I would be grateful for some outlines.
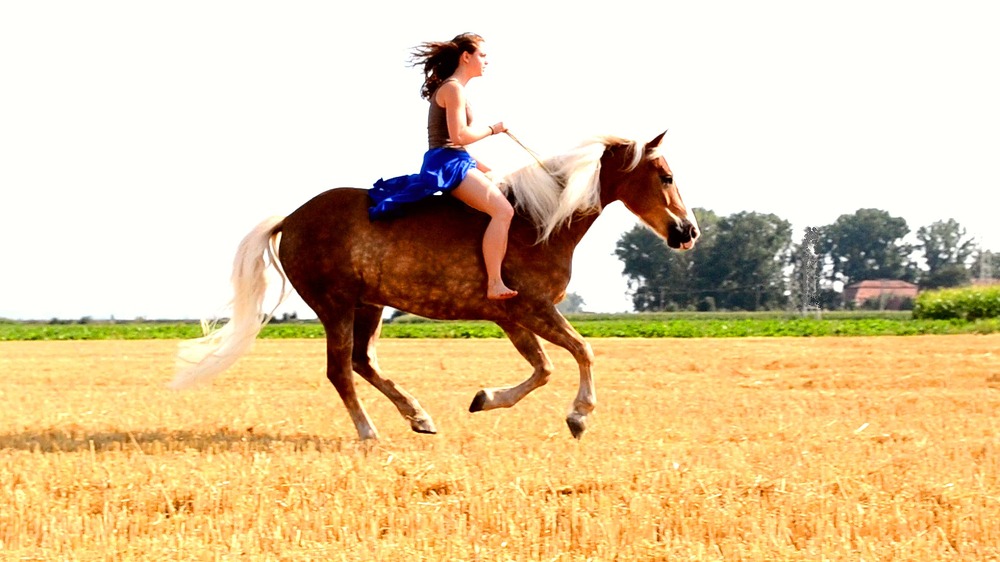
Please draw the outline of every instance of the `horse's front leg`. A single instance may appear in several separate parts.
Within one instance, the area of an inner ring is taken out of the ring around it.
[[[541,345],[536,335],[523,327],[512,324],[499,324],[518,351],[534,368],[532,375],[520,384],[510,387],[488,388],[480,390],[476,395],[469,409],[470,412],[484,411],[499,408],[507,408],[513,406],[531,392],[547,383],[553,369],[552,364]]]
[[[436,434],[437,430],[431,418],[414,397],[390,380],[381,376],[376,355],[375,345],[380,334],[382,323],[382,306],[364,305],[355,309],[352,362],[354,371],[386,396],[396,407],[399,412],[410,424],[412,430],[417,433]]]
[[[530,314],[521,319],[524,326],[548,341],[569,351],[577,361],[580,373],[580,385],[578,391],[566,420],[573,437],[580,439],[587,428],[587,418],[596,406],[596,396],[591,369],[594,362],[594,355],[591,347],[575,329],[553,306],[542,313]]]

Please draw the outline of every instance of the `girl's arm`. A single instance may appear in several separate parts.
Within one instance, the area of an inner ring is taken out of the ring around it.
[[[457,146],[466,146],[487,137],[505,130],[502,122],[491,126],[473,126],[467,121],[466,101],[464,89],[459,83],[453,81],[444,83],[439,89],[436,96],[445,109],[450,141]]]

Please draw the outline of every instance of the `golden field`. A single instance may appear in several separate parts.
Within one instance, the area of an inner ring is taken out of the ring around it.
[[[477,389],[520,382],[531,370],[504,340],[383,340],[378,348],[384,373],[415,395],[437,423],[439,435],[416,435],[385,398],[359,379],[359,392],[383,439],[373,445],[360,444],[345,409],[324,374],[324,345],[322,341],[264,340],[210,388],[178,392],[164,388],[171,378],[177,341],[3,342],[0,350],[0,560],[1000,560],[1000,335],[793,339],[594,339],[598,407],[582,441],[572,440],[563,420],[577,389],[577,368],[566,351],[548,346],[557,370],[551,382],[511,409],[470,414],[466,411]]]

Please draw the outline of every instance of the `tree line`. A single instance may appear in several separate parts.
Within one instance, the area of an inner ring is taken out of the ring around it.
[[[675,310],[770,310],[814,307],[834,309],[844,308],[843,287],[860,281],[878,279],[898,279],[918,284],[923,289],[969,285],[974,278],[997,278],[999,264],[993,262],[993,253],[980,245],[955,219],[940,220],[916,230],[916,243],[905,241],[911,230],[905,220],[878,209],[866,208],[841,216],[831,225],[806,228],[800,240],[793,240],[792,224],[776,215],[756,212],[741,212],[722,217],[707,209],[694,209],[703,236],[693,250],[685,252],[665,251],[664,242],[643,226],[637,226],[620,237],[614,254],[621,260],[636,311]]]

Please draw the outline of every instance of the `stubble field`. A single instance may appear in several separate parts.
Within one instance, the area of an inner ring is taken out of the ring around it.
[[[382,340],[378,351],[385,374],[412,392],[435,419],[440,435],[415,435],[387,400],[359,379],[361,396],[383,438],[375,445],[357,444],[355,430],[325,374],[322,341],[263,340],[211,388],[177,393],[163,387],[171,379],[176,341],[0,342],[0,560],[999,560],[1000,551],[1000,335],[860,338],[676,339],[594,339],[598,408],[582,441],[572,440],[563,419],[577,388],[577,368],[565,351],[548,347],[557,369],[552,381],[512,409],[469,414],[467,408],[478,388],[520,382],[531,370],[508,342],[500,340]]]

